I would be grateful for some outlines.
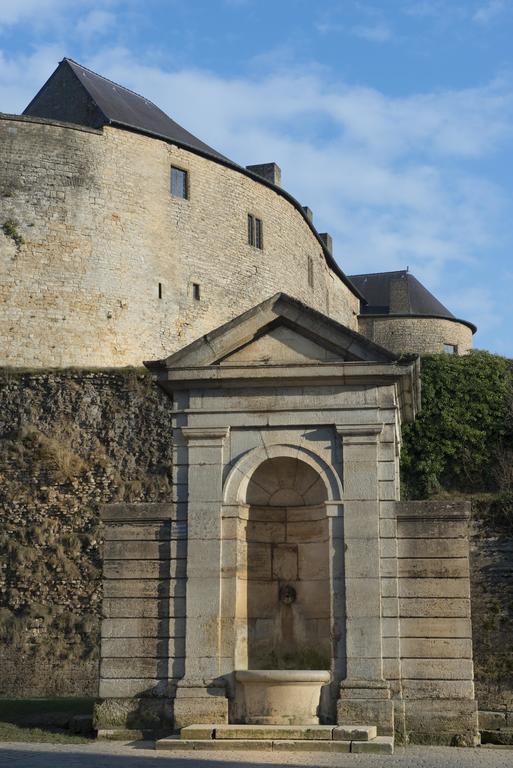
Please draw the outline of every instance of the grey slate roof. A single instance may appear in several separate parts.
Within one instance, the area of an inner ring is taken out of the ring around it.
[[[365,297],[368,303],[361,310],[361,315],[393,315],[444,318],[464,323],[475,332],[476,327],[467,321],[457,319],[450,311],[407,270],[354,275],[348,277]]]
[[[226,160],[224,156],[196,137],[172,119],[151,101],[124,87],[88,69],[69,58],[64,58],[60,65],[62,67],[69,67],[105,119],[103,124],[111,124],[133,129],[171,140],[200,151],[211,156]],[[31,105],[24,112],[30,114]]]

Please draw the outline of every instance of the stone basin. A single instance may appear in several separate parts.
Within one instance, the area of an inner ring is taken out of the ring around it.
[[[237,709],[245,723],[259,725],[319,725],[318,712],[322,686],[330,682],[330,672],[325,670],[241,670],[235,672]]]

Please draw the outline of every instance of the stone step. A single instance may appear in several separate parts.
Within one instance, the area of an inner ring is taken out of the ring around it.
[[[208,750],[223,751],[235,750],[244,751],[284,751],[307,752],[387,754],[393,754],[394,748],[394,738],[384,736],[375,738],[369,741],[348,741],[324,739],[243,739],[182,739],[178,737],[172,737],[161,739],[155,742],[155,749],[161,751],[186,751],[193,750],[204,751]]]
[[[368,741],[373,739],[377,736],[376,726],[362,726],[350,725],[342,726],[324,725],[310,726],[292,725],[288,726],[278,725],[235,725],[213,724],[196,724],[182,728],[180,735],[182,740],[230,740],[234,739],[257,740],[303,740]]]
[[[354,753],[379,754],[394,754],[394,736],[377,736],[377,737],[367,742],[361,742],[355,741],[351,742],[351,752]]]

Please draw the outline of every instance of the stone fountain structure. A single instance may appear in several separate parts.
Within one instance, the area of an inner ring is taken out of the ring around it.
[[[100,732],[125,728],[182,732],[181,744],[262,738],[277,744],[292,739],[362,752],[361,744],[389,751],[394,734],[405,741],[410,733],[426,741],[448,741],[456,735],[473,744],[478,731],[474,696],[469,605],[467,510],[464,504],[400,503],[399,464],[402,425],[413,420],[420,406],[419,359],[402,359],[287,295],[279,294],[162,361],[147,363],[159,386],[169,393],[173,414],[173,498],[169,504],[109,505],[102,510],[106,529],[102,678],[97,716]],[[159,741],[160,748],[174,748],[177,739]]]

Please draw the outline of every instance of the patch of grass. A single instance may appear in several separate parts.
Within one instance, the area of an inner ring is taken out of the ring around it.
[[[497,534],[503,536],[511,536],[513,533],[513,489],[499,493],[477,494],[473,494],[468,496],[472,503],[472,514],[474,519],[479,525],[481,529],[488,532],[493,531]]]
[[[22,698],[18,699],[8,698],[0,698],[0,722],[20,723],[25,718],[34,715],[56,712],[61,712],[65,711],[70,717],[76,715],[87,715],[92,714],[95,701],[93,698],[63,697],[56,697],[54,698]]]
[[[15,378],[28,375],[43,376],[51,374],[57,374],[63,378],[78,376],[99,374],[107,376],[111,375],[116,376],[127,377],[135,375],[151,379],[151,372],[143,366],[105,367],[92,367],[70,366],[62,368],[56,367],[52,367],[36,368],[28,366],[0,366],[0,376],[10,377]]]
[[[56,743],[68,744],[89,743],[91,740],[85,737],[68,733],[64,731],[60,731],[44,730],[40,728],[26,728],[10,723],[0,721],[0,742],[15,742]]]
[[[18,250],[24,242],[22,235],[18,232],[18,226],[17,222],[13,219],[7,219],[2,226],[2,229],[5,236],[11,238],[14,242]]]
[[[54,426],[54,433],[50,436],[45,434],[32,425],[26,425],[19,432],[15,439],[11,441],[11,450],[16,452],[20,461],[27,463],[31,460],[40,466],[48,472],[52,481],[57,483],[69,481],[83,473],[87,467],[85,461],[70,447],[74,436],[69,425],[59,424]]]

